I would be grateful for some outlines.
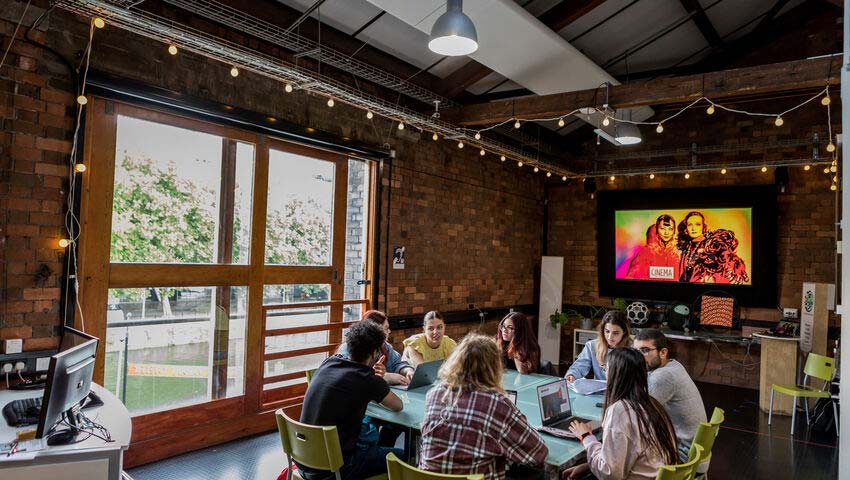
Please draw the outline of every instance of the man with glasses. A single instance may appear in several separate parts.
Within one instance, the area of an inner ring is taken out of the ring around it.
[[[670,357],[669,341],[659,329],[641,329],[635,334],[634,348],[643,354],[649,371],[648,383],[650,395],[662,404],[672,420],[678,442],[678,448],[681,460],[685,462],[698,425],[707,420],[706,411],[700,393],[687,371],[679,362]]]

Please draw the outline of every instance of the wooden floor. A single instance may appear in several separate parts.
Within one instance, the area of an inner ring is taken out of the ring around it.
[[[717,405],[726,411],[726,421],[722,426],[714,447],[709,479],[764,479],[777,480],[794,478],[810,480],[838,478],[838,453],[835,436],[821,437],[807,433],[805,417],[801,412],[798,416],[797,434],[793,438],[789,435],[790,417],[775,416],[773,426],[767,426],[767,416],[758,409],[758,391],[711,384],[698,384],[709,413]],[[133,469],[129,472],[135,480],[189,480],[217,478],[240,479],[275,479],[284,464],[279,437],[275,432],[194,452]]]

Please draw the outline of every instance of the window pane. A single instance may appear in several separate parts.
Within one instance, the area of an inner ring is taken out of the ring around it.
[[[264,377],[268,377],[317,368],[328,356],[327,352],[307,355],[264,362]],[[264,385],[264,390],[268,390],[280,387],[299,383],[306,382],[306,377],[302,378],[298,378]]]
[[[242,395],[244,390],[246,287],[175,287],[171,288],[110,289],[107,316],[105,387],[120,397],[132,414],[137,415],[205,402],[212,399]],[[215,361],[226,358],[226,364]]]
[[[250,264],[251,223],[252,219],[253,182],[255,151],[254,145],[239,142],[236,149],[236,158],[233,227],[232,264]]]
[[[359,160],[349,159],[348,168],[345,263],[344,300],[361,299],[365,297],[365,284],[357,285],[360,281],[366,279],[367,265],[366,265],[369,194],[369,170],[366,162]]]
[[[115,186],[112,221],[111,260],[117,262],[162,263],[213,263],[216,259],[218,233],[222,145],[222,137],[119,115],[117,122]]]
[[[273,264],[307,266],[331,264],[333,201],[335,167],[334,163],[271,149],[269,153],[269,177],[266,238],[266,263]]]

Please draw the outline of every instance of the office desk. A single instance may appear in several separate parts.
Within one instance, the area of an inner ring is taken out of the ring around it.
[[[367,409],[367,415],[383,421],[400,425],[412,432],[418,432],[424,419],[426,393],[433,387],[429,385],[408,391],[392,389],[402,399],[404,406],[402,412],[394,412],[375,403],[370,403]],[[530,425],[536,427],[541,425],[541,418],[537,398],[536,387],[554,381],[560,378],[536,374],[520,374],[515,371],[507,371],[503,378],[504,389],[517,391],[517,407],[526,417]],[[545,461],[548,478],[558,478],[559,472],[573,464],[584,452],[582,445],[576,440],[564,439],[541,433],[541,436],[549,449],[549,453]],[[582,396],[570,391],[570,399],[574,415],[593,420],[601,420],[602,411],[596,404],[602,402],[602,395]],[[408,440],[414,435],[407,435]],[[407,447],[412,451],[412,444]]]
[[[114,441],[109,444],[93,436],[73,445],[49,446],[42,450],[30,453],[22,452],[8,457],[4,454],[0,455],[0,478],[6,479],[49,480],[59,479],[68,480],[87,480],[104,479],[117,480],[121,478],[123,451],[129,447],[132,427],[129,412],[117,397],[99,385],[92,384],[92,389],[104,402],[103,406],[84,410],[85,414],[93,421],[102,425],[108,429]],[[0,409],[9,402],[18,399],[37,397],[43,395],[43,390],[0,390]],[[8,426],[4,419],[0,419],[0,442],[6,443],[14,440],[16,428]]]

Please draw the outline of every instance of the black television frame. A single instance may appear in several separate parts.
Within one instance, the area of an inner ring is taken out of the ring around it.
[[[711,290],[723,290],[733,295],[742,306],[772,308],[777,307],[777,276],[776,272],[777,226],[776,187],[772,185],[748,186],[604,191],[598,193],[597,216],[597,261],[599,296],[656,301],[676,301],[691,304],[702,294]],[[643,210],[664,208],[695,210],[713,208],[752,208],[752,285],[702,284],[616,279],[615,222],[615,211],[620,210]]]

